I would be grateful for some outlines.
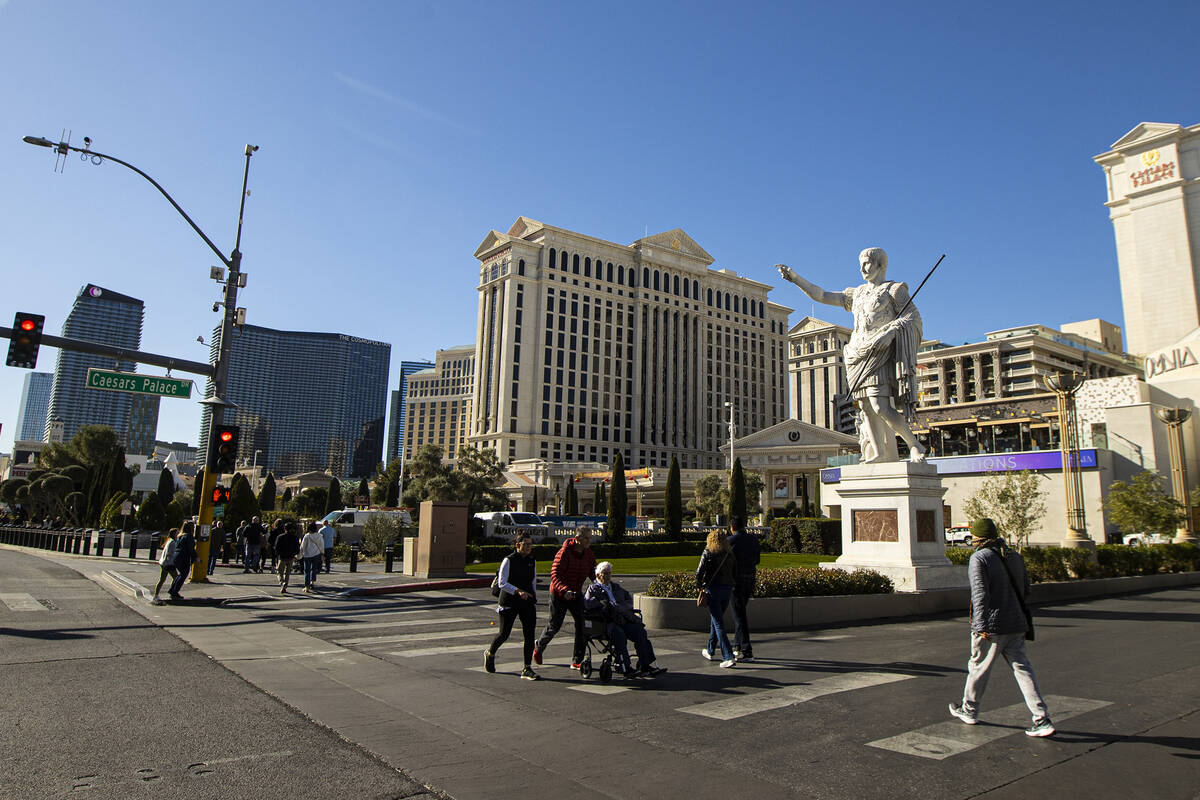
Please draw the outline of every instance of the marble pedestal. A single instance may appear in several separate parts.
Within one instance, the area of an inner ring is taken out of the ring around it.
[[[951,564],[945,555],[943,505],[944,488],[934,465],[903,462],[843,466],[838,490],[842,503],[842,555],[834,562],[821,563],[823,569],[869,569],[891,577],[897,591],[907,592],[963,587],[967,585],[966,567]]]

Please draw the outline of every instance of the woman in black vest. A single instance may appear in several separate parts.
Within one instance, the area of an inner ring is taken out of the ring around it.
[[[515,621],[519,617],[522,624],[524,640],[524,668],[520,677],[527,680],[539,680],[540,676],[532,670],[531,664],[533,655],[536,620],[536,563],[532,555],[532,541],[528,533],[519,533],[515,541],[515,550],[501,562],[498,575],[500,630],[484,654],[484,668],[489,673],[495,673],[495,652],[508,639]]]

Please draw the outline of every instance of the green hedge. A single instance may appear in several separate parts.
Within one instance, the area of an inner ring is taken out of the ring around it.
[[[894,592],[893,582],[882,574],[869,570],[846,571],[837,569],[827,570],[810,567],[791,567],[787,568],[768,568],[758,570],[754,597],[789,597],[867,594],[885,594]],[[694,598],[698,591],[694,572],[659,573],[650,583],[645,593],[650,596],[669,598]]]
[[[1096,561],[1092,561],[1088,549],[1051,546],[1026,547],[1022,553],[1032,583],[1088,578],[1120,577],[1156,574],[1162,572],[1200,571],[1200,549],[1197,545],[1168,543],[1133,547],[1121,544],[1099,545],[1096,549]],[[966,564],[974,550],[969,548],[947,548],[946,555],[953,564]]]
[[[768,538],[771,549],[783,553],[804,553],[837,556],[841,555],[841,519],[797,517],[781,517],[771,520]]]
[[[592,544],[591,547],[598,560],[621,558],[659,557],[695,554],[698,559],[705,546],[705,541],[680,542],[665,541],[663,542],[635,542],[601,543]],[[512,544],[500,545],[486,544],[488,545],[467,545],[467,563],[475,561],[484,562],[498,562],[510,554],[513,549]],[[551,562],[561,545],[560,544],[535,544],[532,549],[533,557],[539,562]]]

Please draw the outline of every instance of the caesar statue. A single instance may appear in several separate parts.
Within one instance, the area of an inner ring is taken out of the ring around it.
[[[776,267],[784,279],[796,285],[815,301],[844,308],[854,315],[854,329],[843,353],[850,396],[859,410],[858,432],[863,463],[894,462],[899,460],[896,437],[900,437],[909,447],[911,462],[924,462],[927,450],[916,439],[909,424],[917,402],[916,358],[922,334],[922,320],[911,301],[906,283],[886,280],[888,256],[882,248],[868,248],[859,255],[860,271],[866,283],[837,292],[827,291],[802,278],[782,263]]]

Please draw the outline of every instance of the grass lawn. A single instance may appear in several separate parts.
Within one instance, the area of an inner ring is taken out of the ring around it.
[[[681,571],[694,572],[699,562],[699,552],[695,555],[679,556],[611,559],[617,576],[626,575],[653,575],[664,572],[677,572]],[[836,556],[803,554],[763,553],[758,567],[800,567],[817,566],[821,561],[833,561]],[[495,573],[499,567],[499,562],[483,563],[466,565],[467,571],[473,573]],[[538,564],[539,576],[548,577],[551,562],[547,560]]]

